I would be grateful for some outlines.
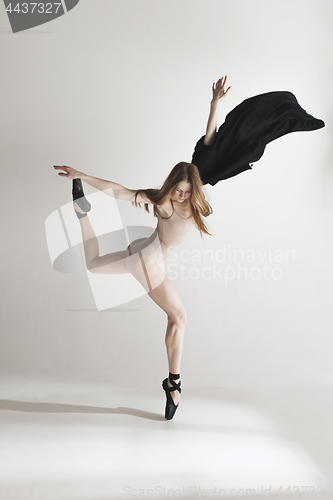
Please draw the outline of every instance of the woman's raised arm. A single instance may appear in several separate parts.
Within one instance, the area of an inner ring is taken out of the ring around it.
[[[227,90],[224,90],[227,78],[226,76],[220,79],[215,83],[213,83],[212,89],[213,93],[213,97],[211,103],[210,112],[207,124],[206,131],[206,135],[204,139],[204,144],[208,146],[212,145],[214,141],[217,129],[217,114],[218,104],[227,93],[231,87],[229,86]]]
[[[90,176],[67,166],[54,166],[54,169],[64,171],[57,174],[60,176],[66,177],[70,179],[74,179],[78,178],[95,188],[104,192],[104,193],[117,199],[125,200],[129,201],[134,202],[134,195],[136,190],[129,189],[125,187],[120,184],[110,181]],[[137,200],[138,203],[153,203],[145,196],[138,193]]]

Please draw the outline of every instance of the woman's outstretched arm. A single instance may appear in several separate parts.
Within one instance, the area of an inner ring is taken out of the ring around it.
[[[90,176],[82,172],[76,170],[71,167],[65,166],[54,166],[54,169],[59,170],[63,170],[63,172],[57,174],[60,176],[66,177],[70,179],[76,179],[78,178],[95,188],[102,191],[106,194],[115,198],[130,201],[134,201],[134,195],[136,190],[129,189],[120,184],[110,181]],[[145,196],[138,193],[137,200],[138,203],[153,203]]]
[[[226,76],[220,79],[215,83],[213,83],[212,89],[213,93],[213,97],[211,103],[209,116],[206,129],[206,134],[204,140],[204,144],[208,146],[212,145],[214,141],[217,129],[217,111],[219,103],[222,99],[227,93],[231,87],[229,86],[226,91],[224,90],[227,78]]]

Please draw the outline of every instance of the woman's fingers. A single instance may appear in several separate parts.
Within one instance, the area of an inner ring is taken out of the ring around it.
[[[64,170],[66,172],[69,167],[65,166],[54,166],[55,170],[56,169]]]
[[[227,90],[224,90],[227,79],[227,75],[225,75],[225,76],[221,78],[215,83],[214,82],[212,87],[213,93],[213,95],[215,99],[222,99],[227,93],[230,90],[231,86],[229,86]]]
[[[225,84],[227,77],[228,76],[226,76],[221,78],[215,83],[213,83],[213,90],[214,90],[218,88],[223,88]]]
[[[62,170],[63,172],[57,174],[60,176],[66,176],[64,177],[72,178],[72,173],[73,175],[74,171],[71,167],[65,166],[54,166],[54,169],[58,170]]]
[[[80,172],[71,167],[67,166],[54,166],[54,169],[58,170],[62,170],[64,172],[59,173],[58,175],[66,177],[69,179],[73,179],[80,178],[80,174],[81,176],[82,172]]]

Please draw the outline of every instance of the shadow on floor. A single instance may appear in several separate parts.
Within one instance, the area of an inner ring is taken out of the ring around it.
[[[98,414],[118,414],[129,415],[150,420],[163,421],[165,420],[164,416],[154,413],[132,408],[125,407],[111,408],[96,407],[92,406],[75,405],[59,403],[30,402],[26,402],[10,400],[0,400],[0,410],[25,412],[40,413],[75,413]]]

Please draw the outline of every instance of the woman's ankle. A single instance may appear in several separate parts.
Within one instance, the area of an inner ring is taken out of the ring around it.
[[[82,210],[78,204],[74,201],[73,203],[73,207],[76,214],[79,219],[80,220],[85,217],[87,216],[87,212],[82,211]]]

